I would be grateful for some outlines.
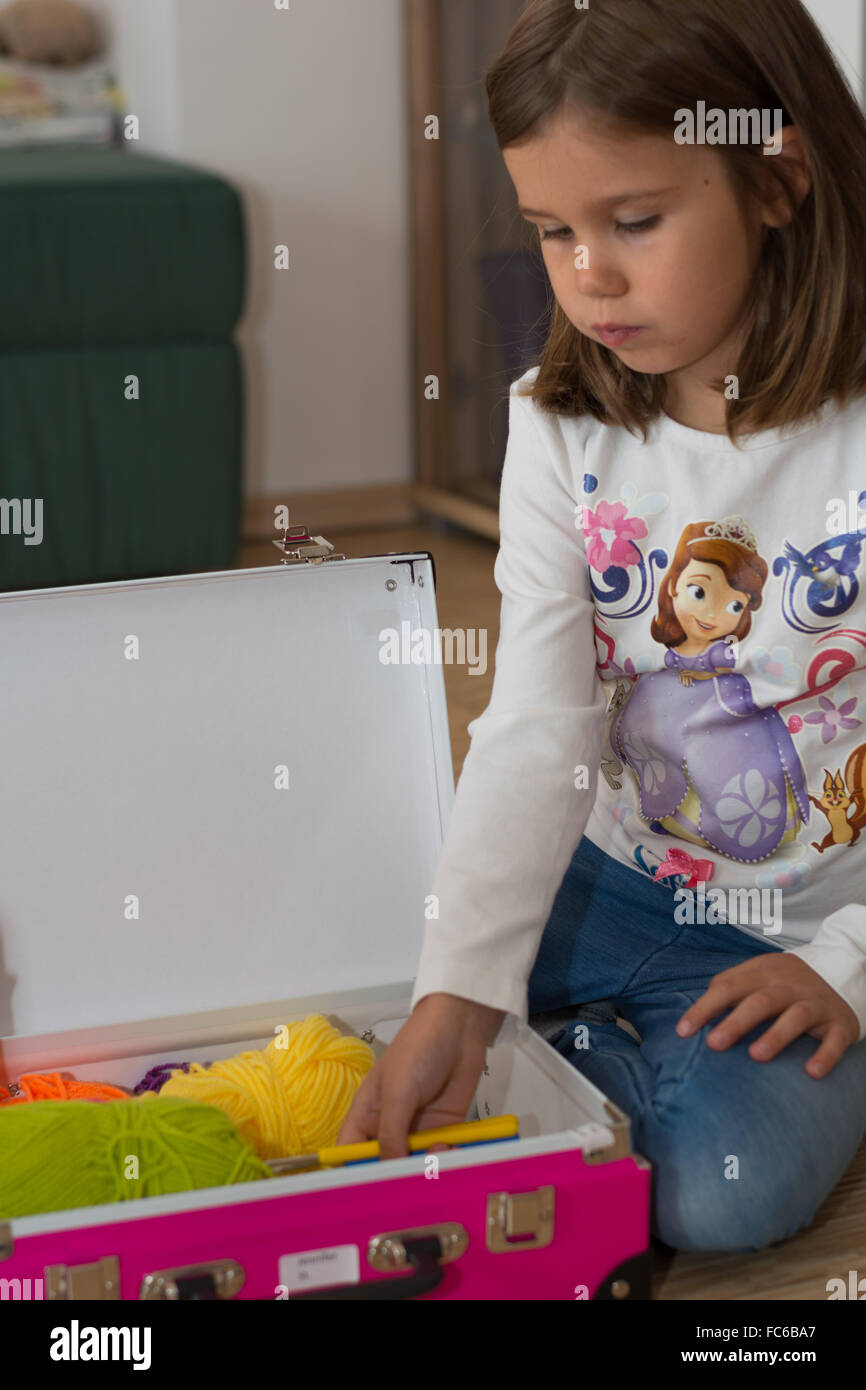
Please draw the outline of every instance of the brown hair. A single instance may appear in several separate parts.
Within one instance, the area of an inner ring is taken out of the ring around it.
[[[680,645],[686,635],[676,616],[670,591],[677,583],[681,574],[692,559],[713,563],[722,569],[730,587],[750,595],[734,633],[740,641],[746,638],[751,628],[751,614],[762,605],[762,591],[768,575],[768,565],[760,555],[734,542],[720,538],[704,537],[706,522],[698,522],[685,527],[679,539],[673,559],[659,586],[658,617],[653,619],[650,630],[653,639],[669,647]]]
[[[738,196],[767,196],[767,176],[778,181],[792,209],[792,221],[782,228],[767,227],[747,310],[751,331],[736,369],[742,395],[726,403],[727,436],[789,426],[814,415],[828,398],[842,406],[866,387],[866,119],[815,23],[798,0],[590,0],[588,9],[575,9],[574,0],[530,0],[485,77],[491,123],[501,150],[534,137],[562,109],[589,110],[621,132],[673,134],[676,112],[705,99],[708,108],[782,110],[784,124],[798,127],[813,185],[799,206],[786,177],[784,154],[767,158],[757,144],[717,145]],[[642,433],[661,411],[665,378],[628,369],[611,350],[578,331],[555,302],[551,327],[530,396],[540,405],[561,415],[585,415]]]

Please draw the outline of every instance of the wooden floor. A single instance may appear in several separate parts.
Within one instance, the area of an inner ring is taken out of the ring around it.
[[[858,1278],[866,1278],[866,1138],[851,1165],[807,1231],[786,1242],[753,1255],[706,1256],[677,1253],[653,1241],[653,1298],[664,1300],[827,1300],[827,1280],[840,1277],[847,1283],[849,1270],[858,1270]],[[487,673],[473,677],[465,667],[443,665],[456,781],[469,745],[466,725],[487,706],[492,683],[500,598],[492,576],[496,545],[462,531],[443,521],[424,525],[329,535],[339,550],[351,557],[399,551],[428,550],[435,562],[438,621],[440,628],[487,629]],[[244,547],[239,560],[239,567],[266,566],[279,558],[271,543]]]

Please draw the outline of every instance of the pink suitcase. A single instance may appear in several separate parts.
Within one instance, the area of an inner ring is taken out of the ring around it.
[[[428,893],[454,793],[443,676],[436,657],[383,664],[381,633],[437,632],[433,563],[427,552],[345,559],[318,538],[286,563],[268,568],[0,595],[5,762],[0,867],[0,1084],[32,1071],[61,1070],[130,1087],[159,1061],[216,1058],[267,1044],[284,1024],[316,1011],[383,1050],[407,1015]],[[401,1159],[10,1220],[0,1211],[0,1297],[68,1300],[357,1298],[550,1299],[648,1299],[650,1164],[631,1150],[627,1117],[527,1026],[514,1041],[491,1049],[468,1119],[505,1112],[519,1116],[520,1138]]]

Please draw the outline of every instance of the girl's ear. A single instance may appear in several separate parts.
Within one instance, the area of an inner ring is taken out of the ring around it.
[[[768,161],[777,160],[784,161],[781,169],[792,189],[797,208],[812,188],[812,178],[806,153],[797,126],[787,125],[781,131],[781,149],[779,153],[761,156]],[[765,225],[776,227],[787,225],[791,220],[792,215],[788,201],[773,177],[768,177],[766,199],[762,207],[762,220]]]

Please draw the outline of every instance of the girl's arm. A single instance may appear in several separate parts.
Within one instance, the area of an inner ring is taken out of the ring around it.
[[[572,468],[557,418],[517,394],[526,377],[511,387],[508,442],[500,495],[500,546],[493,573],[502,597],[500,631],[492,696],[485,712],[467,726],[472,742],[463,767],[431,891],[438,900],[438,918],[428,921],[411,1006],[430,993],[453,994],[507,1013],[497,1041],[513,1036],[516,1020],[526,1020],[527,983],[555,896],[594,805],[605,714],[604,688],[597,673],[592,604]]]

